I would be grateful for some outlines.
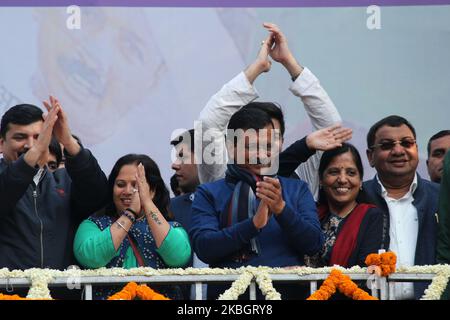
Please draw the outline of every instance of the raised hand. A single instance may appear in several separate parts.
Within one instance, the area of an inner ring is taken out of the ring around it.
[[[70,155],[74,156],[80,151],[80,147],[77,141],[73,137],[70,130],[67,116],[62,107],[59,101],[54,97],[50,95],[49,100],[51,102],[43,101],[44,105],[49,112],[54,108],[58,108],[58,121],[55,123],[53,132],[56,138],[64,147]]]
[[[145,205],[152,201],[152,200],[154,196],[155,192],[151,190],[146,178],[144,166],[140,163],[137,168],[136,178],[137,180],[137,184],[136,184],[141,202],[142,209],[143,208],[145,208]]]
[[[256,195],[262,202],[266,203],[270,211],[275,214],[280,214],[283,210],[285,206],[285,202],[282,196],[282,188],[280,183],[278,179],[265,176],[262,181],[257,182]]]
[[[288,45],[287,39],[278,26],[272,23],[263,23],[263,26],[269,31],[271,36],[273,40],[273,44],[269,52],[271,58],[277,62],[281,63],[287,70],[290,73],[291,77],[296,78],[303,70],[303,68],[296,60],[289,48]]]
[[[272,63],[269,58],[269,53],[270,49],[273,44],[273,37],[269,34],[266,38],[261,44],[261,47],[255,60],[252,64],[248,66],[244,72],[248,80],[252,84],[260,74],[269,71]]]
[[[146,179],[144,166],[140,163],[138,166],[136,175],[137,181],[137,186],[139,193],[141,201],[141,206],[147,219],[151,232],[155,240],[157,248],[159,248],[169,232],[170,226],[160,211],[158,207],[154,204],[153,199],[155,195],[155,191],[151,189]]]
[[[47,115],[44,117],[44,121],[42,129],[36,141],[33,145],[25,154],[24,159],[27,164],[33,167],[37,164],[42,167],[47,163],[49,151],[49,145],[51,141],[53,129],[55,124],[58,119],[58,108],[49,111]]]
[[[324,151],[333,149],[342,146],[342,143],[351,139],[352,137],[352,129],[343,127],[340,123],[329,127],[318,130],[313,132],[306,137],[306,144],[310,150],[319,150]]]
[[[141,205],[141,201],[139,191],[137,188],[134,188],[131,198],[131,202],[129,208],[135,212],[140,218],[142,209]]]

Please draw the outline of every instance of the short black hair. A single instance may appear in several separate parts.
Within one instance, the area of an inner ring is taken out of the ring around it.
[[[0,125],[0,136],[4,138],[6,137],[6,134],[9,129],[9,123],[20,125],[27,125],[39,121],[43,121],[43,111],[38,107],[34,105],[28,104],[20,104],[10,108],[10,109],[6,111],[2,117]]]
[[[404,118],[400,116],[396,115],[391,115],[380,120],[373,125],[371,127],[367,135],[367,148],[370,149],[374,145],[376,132],[383,126],[398,127],[405,125],[412,131],[414,138],[416,138],[416,132],[414,128],[410,122]]]
[[[441,130],[432,136],[429,140],[427,146],[427,150],[428,158],[430,157],[431,147],[431,142],[435,140],[445,136],[450,135],[450,130]]]
[[[252,129],[257,130],[262,129],[268,125],[271,125],[273,128],[273,124],[271,116],[266,112],[260,109],[252,108],[241,108],[240,110],[233,114],[229,121],[227,128],[227,131],[234,131],[231,135],[227,134],[227,142],[235,146],[237,137],[235,133],[238,129],[245,130]],[[230,141],[233,139],[235,141]]]
[[[364,170],[360,154],[356,147],[349,143],[342,143],[342,146],[334,149],[328,150],[323,153],[321,157],[318,171],[320,180],[322,180],[325,171],[333,159],[338,156],[345,153],[349,152],[351,153],[360,177],[363,182]],[[321,205],[326,203],[326,198],[325,194],[323,190],[319,190],[319,197],[318,201]],[[358,196],[357,200],[360,204],[361,198]]]
[[[284,115],[282,110],[281,107],[274,103],[270,102],[251,102],[243,107],[242,109],[258,109],[263,111],[267,113],[270,117],[275,119],[279,121],[280,125],[281,136],[283,137],[285,132],[285,126]]]
[[[229,130],[234,130],[243,129],[241,130],[253,129],[257,130],[262,129],[268,125],[273,125],[272,119],[270,115],[266,112],[260,109],[252,108],[242,108],[233,114],[229,121],[227,128]]]
[[[191,129],[184,132],[178,136],[170,142],[171,145],[176,146],[184,141],[184,143],[189,144],[191,152],[194,152],[195,148],[194,133],[195,133],[194,129]],[[188,136],[190,140],[190,142],[185,141],[188,140]]]

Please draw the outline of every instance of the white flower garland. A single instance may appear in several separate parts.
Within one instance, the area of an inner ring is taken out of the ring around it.
[[[450,274],[450,265],[445,265],[440,264],[436,265],[415,266],[411,267],[402,267],[398,268],[397,272],[410,273],[432,273],[436,274],[431,283],[424,293],[420,300],[439,300],[446,288],[449,280]]]
[[[270,274],[295,274],[299,275],[320,274],[329,274],[334,267],[345,273],[366,273],[367,269],[356,266],[348,269],[338,266],[333,267],[315,268],[304,267],[284,268],[254,267],[242,267],[237,269],[223,268],[196,268],[156,269],[145,267],[129,269],[117,268],[102,268],[90,270],[80,270],[74,269],[63,271],[47,269],[9,270],[5,268],[0,269],[0,278],[26,278],[30,279],[31,285],[27,298],[38,299],[52,299],[47,285],[55,278],[64,277],[87,277],[110,276],[151,276],[174,275],[218,275],[241,274],[237,280],[232,284],[231,288],[224,292],[219,299],[234,300],[247,289],[254,277],[267,300],[278,300],[282,298],[273,286]],[[396,272],[405,273],[431,273],[436,275],[420,300],[439,300],[446,287],[450,276],[450,265],[430,265],[426,266],[400,267]]]
[[[253,278],[253,273],[247,270],[246,270],[233,282],[230,288],[226,290],[223,294],[219,296],[218,300],[237,300],[240,295],[244,293],[250,284]]]
[[[41,269],[29,269],[24,272],[30,280],[32,284],[26,298],[33,299],[52,299],[49,288],[48,287],[48,283],[52,281],[54,276],[49,272],[41,272]]]
[[[272,281],[268,272],[261,272],[256,274],[256,282],[258,283],[259,287],[267,300],[281,300],[281,293],[277,292],[273,285]]]

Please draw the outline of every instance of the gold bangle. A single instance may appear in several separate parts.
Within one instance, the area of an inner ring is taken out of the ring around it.
[[[116,222],[119,226],[121,228],[127,233],[130,231],[126,229],[122,223],[118,220]]]

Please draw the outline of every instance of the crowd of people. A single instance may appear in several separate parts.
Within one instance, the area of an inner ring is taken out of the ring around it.
[[[172,200],[157,164],[145,154],[128,154],[118,159],[107,179],[94,156],[70,130],[68,118],[61,103],[52,96],[44,104],[46,114],[37,106],[26,104],[13,106],[3,114],[0,126],[0,266],[11,269],[48,268],[63,270],[73,264],[86,268],[115,267],[130,268],[146,266],[156,268],[269,266],[282,268],[300,266],[320,267],[338,265],[345,267],[363,266],[367,255],[383,249],[395,252],[398,266],[430,265],[438,263],[450,264],[450,130],[440,131],[429,139],[427,165],[430,181],[416,173],[419,159],[414,126],[399,114],[386,117],[372,125],[367,135],[367,160],[377,173],[371,180],[364,180],[363,159],[351,142],[352,130],[344,127],[338,110],[315,75],[297,61],[280,29],[272,23],[264,23],[268,33],[255,60],[211,97],[198,117],[199,126],[185,132],[169,142],[178,155],[171,168],[176,172],[169,183],[175,196]],[[264,73],[270,72],[272,61],[282,65],[292,80],[289,90],[300,99],[314,130],[283,150],[284,116],[280,106],[272,102],[258,102],[254,81]],[[419,299],[430,282],[407,282],[394,285],[397,299]],[[296,284],[274,284],[284,299],[304,299],[309,291]],[[191,299],[192,295],[189,286],[166,285],[155,288],[172,299]],[[117,286],[97,286],[94,291],[96,299],[104,299],[118,290]],[[221,285],[209,285],[204,298],[215,299],[227,288]],[[209,132],[209,140],[195,132]],[[199,156],[195,146],[201,146],[203,151]]]

